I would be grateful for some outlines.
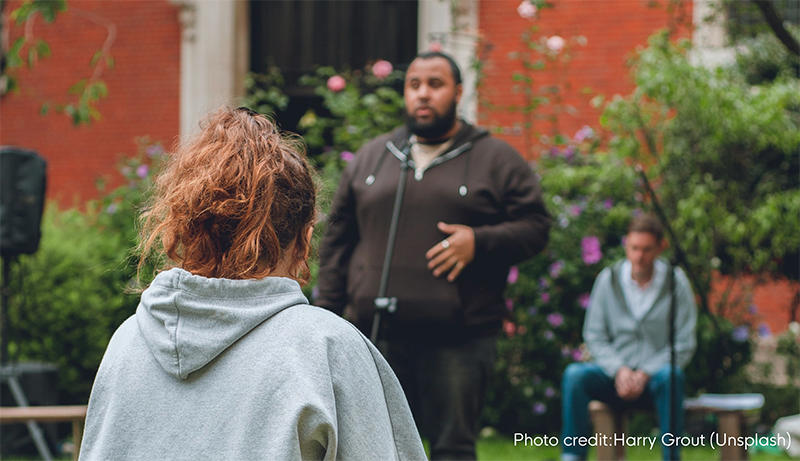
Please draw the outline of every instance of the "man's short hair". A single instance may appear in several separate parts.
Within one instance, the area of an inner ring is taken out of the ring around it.
[[[436,51],[429,51],[418,54],[413,60],[420,59],[426,60],[436,58],[441,58],[445,59],[448,63],[451,69],[452,75],[454,79],[456,85],[461,84],[462,80],[460,69],[454,59],[450,56],[444,53]]]
[[[649,233],[655,236],[660,243],[664,236],[664,229],[659,219],[652,214],[643,214],[633,218],[630,223],[628,230],[628,233],[637,232],[644,232]]]

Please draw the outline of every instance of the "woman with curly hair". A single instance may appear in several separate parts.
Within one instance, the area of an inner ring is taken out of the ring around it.
[[[198,136],[177,149],[156,181],[153,197],[142,217],[139,271],[154,256],[161,270],[142,295],[137,311],[113,335],[92,388],[80,460],[165,459],[290,460],[295,459],[425,459],[425,454],[399,383],[380,353],[350,324],[330,312],[309,305],[300,288],[309,278],[307,259],[315,214],[316,191],[308,164],[298,142],[282,137],[273,122],[249,110],[224,108],[210,116]]]

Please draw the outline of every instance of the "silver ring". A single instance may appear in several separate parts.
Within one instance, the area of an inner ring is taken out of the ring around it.
[[[450,242],[446,239],[445,239],[440,242],[442,246],[444,249],[448,249],[450,246]]]

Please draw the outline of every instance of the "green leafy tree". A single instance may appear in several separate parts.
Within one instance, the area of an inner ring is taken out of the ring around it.
[[[0,8],[3,12],[2,30],[4,38],[13,30],[22,28],[23,32],[10,44],[3,42],[0,63],[0,95],[19,91],[19,70],[25,67],[33,69],[38,61],[51,56],[51,49],[48,43],[34,34],[34,27],[36,19],[41,16],[46,24],[53,23],[57,17],[68,12],[67,0],[26,0],[6,16],[5,12],[7,1],[0,2]],[[71,8],[72,13],[83,17],[107,29],[108,35],[102,47],[94,54],[89,63],[92,73],[90,77],[79,80],[69,88],[70,102],[54,104],[50,101],[43,102],[40,111],[44,116],[52,107],[58,112],[67,114],[75,125],[88,124],[102,117],[95,104],[108,95],[107,85],[101,78],[104,71],[113,69],[114,61],[111,55],[111,48],[116,36],[116,26],[111,22],[93,13]]]

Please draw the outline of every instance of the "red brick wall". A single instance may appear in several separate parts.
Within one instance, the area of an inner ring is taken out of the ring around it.
[[[115,171],[121,155],[136,153],[136,137],[146,136],[170,146],[179,133],[180,29],[177,6],[165,0],[143,1],[104,1],[70,0],[67,13],[60,14],[54,23],[45,24],[40,17],[35,21],[34,34],[48,42],[53,54],[38,63],[32,71],[23,70],[20,74],[20,93],[3,95],[0,107],[0,143],[36,149],[48,160],[48,198],[58,200],[62,208],[77,205],[98,196],[94,181],[105,175],[116,185],[122,179]],[[62,103],[70,100],[66,90],[77,81],[91,76],[90,59],[102,46],[108,35],[106,28],[93,22],[74,10],[94,13],[116,25],[116,39],[111,49],[115,64],[114,69],[103,71],[102,78],[108,86],[108,96],[96,105],[103,118],[89,126],[74,126],[68,116],[51,111],[46,117],[37,115],[43,101]],[[11,32],[12,38],[21,35],[22,27],[15,27]],[[19,3],[13,2],[5,6],[6,13],[14,9]]]
[[[560,115],[557,130],[570,137],[585,124],[597,128],[599,112],[589,106],[589,100],[596,95],[629,94],[633,88],[626,63],[638,46],[646,45],[648,37],[658,30],[675,24],[676,36],[689,37],[692,1],[682,2],[680,10],[669,12],[663,0],[654,8],[650,0],[551,0],[552,8],[540,9],[534,21],[520,17],[516,10],[521,0],[489,0],[480,2],[479,25],[481,36],[490,47],[484,67],[486,76],[480,98],[496,106],[523,105],[524,99],[519,90],[519,84],[512,81],[512,74],[523,71],[521,62],[509,58],[509,53],[520,50],[523,45],[521,34],[535,24],[540,28],[533,36],[537,38],[558,35],[568,41],[571,37],[582,36],[587,40],[586,46],[572,45],[571,51],[572,59],[566,68],[533,72],[537,87],[568,81],[572,88],[562,92],[564,103],[575,108],[577,113]],[[505,134],[500,136],[531,158],[538,156],[540,148],[533,144],[526,150],[525,133],[511,128],[524,124],[522,114],[488,108],[484,105],[479,110],[479,124],[486,126],[504,128]],[[538,122],[534,131],[551,136],[553,128],[549,122]],[[552,105],[542,107],[540,114],[552,114]],[[592,90],[587,96],[580,93],[585,87]],[[560,77],[554,78],[556,72]]]

